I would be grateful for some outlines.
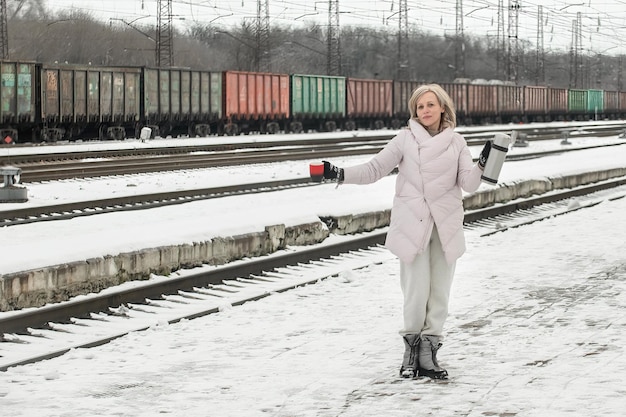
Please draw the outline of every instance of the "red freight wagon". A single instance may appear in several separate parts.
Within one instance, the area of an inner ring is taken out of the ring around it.
[[[488,122],[493,122],[493,118],[497,115],[497,85],[475,84],[467,84],[467,115],[475,122],[479,122],[483,123]]]
[[[396,129],[405,125],[410,117],[410,114],[408,106],[408,102],[414,90],[424,83],[416,81],[393,81],[393,114],[394,118],[392,121],[392,128]]]
[[[615,115],[619,114],[619,91],[604,91],[604,113],[607,115]]]
[[[540,122],[544,121],[548,111],[548,88],[541,86],[524,86],[524,113],[528,121],[535,121]]]
[[[415,81],[393,81],[393,112],[394,118],[391,125],[394,129],[399,127],[405,125],[410,116],[408,106],[408,102],[414,90],[418,87],[428,83]],[[467,115],[467,83],[440,83],[439,85],[446,91],[451,98],[455,107],[457,118],[457,124],[463,124]]]
[[[548,105],[549,120],[565,120],[566,116],[568,112],[568,90],[564,88],[557,88],[549,87],[548,100],[549,100]]]
[[[350,130],[359,127],[381,129],[389,124],[393,114],[393,104],[392,100],[393,80],[387,80],[363,79],[347,78],[347,92],[346,96],[347,104],[347,116],[348,120],[343,128]]]
[[[468,115],[467,113],[468,105],[467,99],[468,83],[442,83],[441,86],[448,94],[451,98],[455,107],[457,118],[457,124],[471,124],[471,120],[467,119]]]
[[[523,115],[523,86],[507,85],[495,85],[497,93],[497,105],[498,109],[497,111],[498,117],[496,120],[502,122],[521,122]]]
[[[290,78],[288,74],[281,74],[234,71],[225,71],[223,77],[223,114],[225,119],[224,130],[226,134],[236,134],[242,131],[255,131],[275,133],[280,130],[279,122],[287,120],[290,116]]]
[[[625,113],[626,115],[626,92],[619,91],[619,108],[620,114],[621,114],[623,118]]]

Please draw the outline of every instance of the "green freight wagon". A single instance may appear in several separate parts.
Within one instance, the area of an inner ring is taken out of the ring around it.
[[[598,116],[604,113],[604,90],[597,90],[588,90],[587,99],[587,104],[586,109],[588,114],[590,118],[594,119],[598,119]],[[602,118],[602,116],[599,117]]]
[[[139,117],[140,103],[139,90],[140,68],[61,64],[42,64],[40,77],[41,81],[41,137],[49,141],[64,139],[73,139],[97,136],[101,139],[114,139],[121,140],[134,133],[136,121]]]
[[[142,68],[142,90],[143,96],[141,125],[151,128],[152,136],[178,135],[201,136],[206,136],[216,131],[222,116],[222,73],[173,68]]]
[[[291,118],[288,130],[295,133],[311,130],[326,131],[334,131],[346,114],[346,78],[337,76],[325,76],[293,74],[291,78]]]
[[[35,78],[37,73],[36,64],[24,62],[12,62],[2,61],[0,65],[0,77],[1,81],[0,94],[0,143],[9,144],[17,142],[20,131],[23,135],[27,132],[31,135],[37,119],[37,113],[35,96],[36,86]],[[26,137],[30,141],[33,137]]]
[[[568,89],[568,117],[573,120],[583,120],[584,116],[587,111],[588,95],[588,90],[572,89]]]

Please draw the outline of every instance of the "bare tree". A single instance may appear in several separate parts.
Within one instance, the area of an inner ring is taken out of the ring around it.
[[[7,0],[7,7],[9,12],[9,16],[12,18],[20,17],[21,18],[32,19],[45,18],[50,14],[45,6],[44,0]]]

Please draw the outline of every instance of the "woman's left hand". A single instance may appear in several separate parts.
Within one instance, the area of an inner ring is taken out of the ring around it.
[[[478,159],[478,164],[481,169],[484,169],[491,149],[491,142],[490,140],[485,143],[485,144],[482,150]]]

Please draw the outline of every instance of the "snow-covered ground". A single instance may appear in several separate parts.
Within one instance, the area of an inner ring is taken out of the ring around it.
[[[624,219],[626,198],[487,237],[468,231],[468,251],[458,264],[444,346],[438,355],[452,377],[448,383],[398,379],[397,374],[402,354],[400,293],[396,260],[355,271],[349,271],[316,284],[266,298],[205,317],[170,325],[157,325],[145,332],[136,333],[96,348],[75,350],[59,358],[0,372],[0,401],[3,415],[16,416],[237,416],[373,416],[538,416],[623,416],[626,373],[626,298],[626,247]]]
[[[441,361],[452,377],[448,384],[396,378],[403,348],[400,336],[401,310],[397,260],[346,272],[325,281],[223,311],[217,314],[171,325],[156,324],[148,331],[132,334],[99,348],[75,350],[59,358],[0,372],[0,403],[2,415],[13,416],[395,416],[623,416],[626,370],[624,347],[626,340],[626,197],[527,226],[483,237],[476,231],[467,231],[468,251],[458,263]],[[7,272],[131,249],[252,231],[274,223],[296,224],[321,215],[374,210],[391,207],[393,177],[370,186],[358,186],[325,184],[312,188],[191,203],[173,207],[0,228],[0,271]],[[241,181],[243,176],[255,182],[265,178],[290,178],[308,175],[308,161],[293,163],[187,171],[175,173],[29,185],[29,205],[55,198],[87,199],[97,194],[203,187]],[[503,182],[625,166],[626,145],[602,149],[567,153],[546,158],[506,163],[501,175]],[[367,158],[343,158],[332,161],[341,166]],[[557,141],[530,147],[560,146]],[[572,140],[574,145],[591,139]]]
[[[365,186],[344,185],[338,189],[331,183],[301,189],[201,201],[156,209],[82,217],[64,221],[55,221],[0,228],[0,243],[3,249],[0,259],[0,275],[106,255],[112,255],[151,247],[209,240],[216,236],[229,236],[264,230],[265,226],[276,224],[296,225],[311,222],[324,215],[338,215],[387,209],[391,207],[395,178],[391,176],[374,184]],[[27,184],[29,201],[25,203],[0,203],[0,212],[4,209],[158,192],[305,177],[309,176],[308,166],[313,160],[193,170],[112,177],[56,181],[49,183]],[[520,154],[552,149],[583,147],[594,143],[621,144],[595,150],[565,153],[547,158],[507,162],[500,175],[500,181],[505,182],[621,167],[626,159],[626,140],[614,137],[571,139],[572,145],[561,145],[560,140],[535,142],[526,148],[513,148],[508,152]],[[368,156],[338,158],[331,160],[339,167],[368,160]],[[204,139],[162,140],[171,143],[195,143]],[[109,143],[109,147],[129,147],[131,142]],[[213,141],[242,140],[241,138],[209,138]],[[477,157],[482,147],[472,147],[472,153]],[[96,147],[105,145],[88,143],[76,146]],[[19,149],[8,149],[0,147],[0,152],[14,152]],[[480,189],[488,189],[490,185],[483,184]]]

